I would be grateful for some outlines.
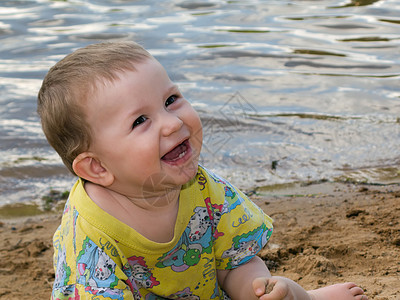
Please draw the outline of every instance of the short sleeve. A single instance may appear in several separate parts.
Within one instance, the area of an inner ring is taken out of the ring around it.
[[[229,183],[213,174],[214,183],[216,183],[216,187],[211,194],[210,199],[223,198],[223,204],[219,214],[219,219],[214,234],[214,248],[216,259],[216,264],[218,269],[232,269],[246,263],[254,257],[267,243],[272,233],[272,219],[264,213],[261,209],[239,190]],[[207,205],[212,209],[214,204]]]

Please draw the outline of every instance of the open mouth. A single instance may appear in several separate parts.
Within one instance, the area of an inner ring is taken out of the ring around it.
[[[190,146],[188,140],[185,140],[185,141],[178,145],[170,151],[164,155],[161,159],[166,162],[172,163],[176,163],[179,162],[186,157],[186,156],[190,150]]]

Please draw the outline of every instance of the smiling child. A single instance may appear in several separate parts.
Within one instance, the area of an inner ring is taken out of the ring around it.
[[[291,299],[366,300],[363,290],[352,283],[340,284],[308,292],[287,278],[271,276],[265,264],[257,255],[267,242],[272,232],[272,220],[239,190],[222,178],[198,164],[202,143],[202,126],[199,116],[169,77],[160,63],[138,44],[131,42],[94,44],[78,50],[67,56],[50,69],[43,82],[38,99],[38,112],[41,118],[43,130],[49,142],[58,153],[69,170],[78,177],[65,207],[61,224],[54,236],[54,264],[56,275],[51,299]],[[272,292],[266,293],[266,285],[273,285]]]

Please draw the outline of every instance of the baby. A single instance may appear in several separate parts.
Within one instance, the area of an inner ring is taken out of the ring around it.
[[[308,292],[294,282],[286,278],[272,276],[264,263],[257,255],[267,242],[272,232],[272,220],[239,190],[222,178],[198,164],[202,143],[202,125],[198,115],[171,80],[160,63],[138,44],[131,42],[94,44],[78,50],[67,56],[50,69],[44,80],[38,96],[38,110],[45,135],[70,171],[79,177],[72,189],[64,210],[61,224],[54,236],[54,263],[56,274],[51,299],[207,299],[283,299],[368,300],[362,289],[352,283],[337,284]]]

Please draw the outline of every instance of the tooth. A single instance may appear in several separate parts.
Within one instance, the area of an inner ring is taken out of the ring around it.
[[[186,151],[182,152],[179,156],[179,159],[183,157],[186,153]]]

